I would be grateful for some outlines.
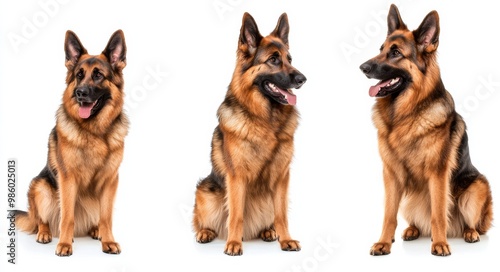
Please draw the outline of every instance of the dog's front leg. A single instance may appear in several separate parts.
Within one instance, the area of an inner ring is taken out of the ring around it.
[[[99,232],[99,237],[102,244],[102,248],[103,252],[113,254],[120,254],[121,250],[120,246],[114,239],[112,232],[112,216],[114,201],[117,189],[118,183],[118,174],[116,173],[110,180],[105,182],[102,193],[100,197],[100,209]]]
[[[288,170],[281,180],[277,184],[275,190],[274,207],[275,215],[274,224],[278,237],[280,244],[282,250],[287,251],[300,251],[301,247],[298,241],[292,239],[289,233],[288,224],[288,218],[287,214],[288,210],[288,195],[289,179],[290,175]]]
[[[385,255],[390,254],[391,247],[394,240],[394,236],[397,225],[397,215],[402,195],[401,185],[392,169],[386,165],[384,165],[383,175],[384,177],[385,198],[384,215],[382,232],[378,242],[371,247],[370,254],[375,256],[380,255]]]
[[[429,188],[431,204],[431,233],[432,243],[431,254],[439,256],[447,256],[451,254],[450,248],[447,242],[447,228],[448,222],[447,218],[449,198],[450,197],[449,188],[449,180],[448,175],[444,174],[439,176],[432,176],[429,181]]]
[[[242,246],[243,228],[243,217],[245,201],[246,185],[242,178],[237,178],[232,175],[228,175],[226,182],[227,190],[227,198],[228,220],[228,236],[224,252],[226,255],[237,256],[243,254]]]
[[[66,176],[62,173],[60,173],[59,182],[58,180],[59,189],[59,193],[61,216],[60,227],[59,225],[60,233],[59,242],[56,248],[55,254],[59,256],[72,256],[72,245],[74,233],[74,223],[75,207],[77,190],[78,186],[75,178]]]

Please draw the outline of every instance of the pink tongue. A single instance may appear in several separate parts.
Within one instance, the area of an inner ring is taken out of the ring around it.
[[[370,87],[369,91],[369,95],[372,97],[374,97],[379,93],[380,89],[381,88],[387,85],[391,82],[392,79],[390,79],[388,80],[379,82],[377,85],[373,86]]]
[[[86,119],[90,117],[91,113],[91,111],[95,103],[91,104],[86,103],[86,104],[80,106],[79,111],[79,115],[81,118]]]
[[[281,94],[285,95],[287,101],[289,105],[295,105],[296,103],[296,95],[293,94],[285,90],[283,90],[279,88],[277,88]]]

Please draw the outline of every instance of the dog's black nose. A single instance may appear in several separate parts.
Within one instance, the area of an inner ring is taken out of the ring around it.
[[[367,75],[368,74],[371,72],[372,68],[372,67],[371,63],[367,62],[364,63],[359,67],[363,73]]]
[[[300,73],[297,73],[293,75],[293,80],[297,87],[295,88],[300,88],[307,80],[307,79],[304,75]]]
[[[89,96],[90,91],[88,87],[80,87],[75,90],[75,94],[77,99],[81,99],[85,98]]]

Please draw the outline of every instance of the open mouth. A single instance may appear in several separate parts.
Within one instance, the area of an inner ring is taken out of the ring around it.
[[[101,108],[102,101],[102,97],[99,98],[93,102],[80,102],[79,115],[82,119],[87,119],[98,110]]]
[[[391,79],[382,80],[378,83],[375,85],[370,87],[369,91],[369,95],[372,97],[384,97],[391,94],[399,92],[405,89],[406,87],[406,81],[403,77],[397,76],[399,77],[389,78]]]
[[[293,93],[291,89],[284,89],[277,86],[275,84],[268,81],[265,81],[263,85],[264,88],[267,94],[273,98],[273,99],[282,104],[287,105],[295,105],[296,103],[296,95],[294,94]]]

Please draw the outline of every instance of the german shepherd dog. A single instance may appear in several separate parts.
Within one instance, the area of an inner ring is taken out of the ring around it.
[[[19,229],[32,233],[37,233],[36,241],[44,244],[52,241],[52,236],[59,236],[59,241],[55,253],[59,256],[72,256],[72,242],[74,236],[90,235],[93,239],[101,239],[103,253],[119,254],[121,250],[112,233],[112,219],[113,205],[118,183],[118,169],[123,157],[124,139],[128,130],[128,120],[122,111],[124,102],[122,69],[126,66],[126,46],[123,32],[119,29],[111,37],[104,51],[99,55],[89,55],[76,35],[71,31],[67,31],[64,46],[65,50],[67,73],[66,79],[67,87],[63,95],[62,103],[56,114],[56,124],[49,137],[47,163],[39,175],[32,180],[28,194],[29,212],[16,211],[16,224]]]
[[[262,37],[251,14],[244,13],[237,51],[237,62],[233,77],[225,97],[217,112],[219,123],[213,133],[211,154],[212,172],[197,184],[193,222],[196,238],[199,243],[208,243],[218,236],[227,239],[224,253],[234,256],[242,254],[242,241],[259,237],[266,241],[279,240],[282,250],[289,251],[300,251],[300,243],[291,238],[288,230],[287,201],[291,162],[294,148],[293,144],[294,134],[298,124],[298,114],[295,107],[296,97],[292,92],[291,88],[300,88],[306,81],[306,77],[292,66],[288,43],[289,25],[287,16],[284,12],[280,17],[274,31],[266,37]]]
[[[402,239],[408,241],[416,239],[420,236],[432,236],[431,254],[448,257],[451,253],[447,237],[463,237],[468,243],[479,242],[481,234],[485,234],[492,224],[492,198],[488,181],[471,163],[465,122],[455,110],[453,98],[443,85],[436,57],[440,31],[438,12],[431,11],[416,30],[410,32],[404,23],[396,6],[392,4],[388,16],[388,37],[381,47],[379,55],[362,64],[360,68],[367,77],[381,80],[369,89],[369,95],[377,98],[373,112],[373,120],[378,132],[378,142],[380,155],[383,163],[383,173],[385,189],[385,212],[381,237],[371,248],[371,255],[384,255],[390,253],[397,224],[397,214],[399,208],[409,225],[402,234]]]

